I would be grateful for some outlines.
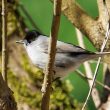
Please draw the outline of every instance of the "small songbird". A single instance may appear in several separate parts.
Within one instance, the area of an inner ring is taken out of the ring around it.
[[[80,65],[86,61],[94,59],[99,57],[103,57],[105,55],[110,54],[110,52],[102,52],[104,53],[96,52],[91,52],[82,48],[78,46],[76,46],[72,44],[67,43],[59,41],[57,41],[56,49],[56,54],[55,58],[54,67],[55,77],[63,77],[67,75],[67,74],[76,70]],[[49,38],[47,36],[43,35],[38,32],[34,30],[33,31],[29,31],[26,35],[24,39],[20,41],[17,41],[17,43],[25,44],[24,45],[24,46],[27,52],[29,57],[34,65],[38,67],[43,70],[44,70],[48,59],[48,52]]]

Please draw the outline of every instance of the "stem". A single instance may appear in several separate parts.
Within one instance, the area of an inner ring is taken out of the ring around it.
[[[42,87],[43,97],[42,99],[41,110],[49,110],[49,106],[50,96],[52,81],[52,75],[54,67],[54,63],[55,59],[56,49],[57,37],[60,23],[61,9],[61,4],[62,0],[54,0],[54,12],[52,24],[50,36],[50,40],[48,50],[48,56],[49,54],[48,58],[48,62],[46,66],[46,70],[44,78],[44,82]]]

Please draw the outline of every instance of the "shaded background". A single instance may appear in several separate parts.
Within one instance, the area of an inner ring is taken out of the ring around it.
[[[10,84],[11,87],[14,92],[15,97],[17,101],[18,102],[22,102],[17,106],[21,106],[22,103],[26,102],[31,108],[36,109],[33,107],[38,107],[40,106],[41,94],[40,90],[41,86],[41,84],[43,81],[43,75],[41,75],[41,72],[33,67],[27,58],[27,55],[25,51],[21,48],[23,47],[18,45],[14,42],[18,39],[21,39],[22,34],[24,37],[24,34],[20,33],[19,36],[21,37],[17,38],[15,37],[18,33],[18,29],[21,33],[21,31],[19,27],[18,18],[21,19],[28,29],[28,30],[32,30],[34,29],[39,30],[44,34],[48,36],[49,36],[50,31],[51,27],[53,8],[53,4],[48,0],[19,0],[17,4],[17,11],[9,13],[8,18],[8,27],[12,27],[8,29],[8,35],[12,36],[13,37],[9,37],[10,41],[9,46],[11,47],[10,51],[12,60],[14,58],[15,58],[13,62],[11,59],[11,65],[12,63],[14,64],[10,66],[13,70],[9,69],[9,76],[8,76]],[[57,83],[57,88],[54,88],[54,94],[51,98],[54,105],[51,106],[53,106],[57,105],[58,106],[63,106],[61,105],[65,103],[64,102],[69,106],[71,106],[67,103],[69,103],[70,99],[74,100],[74,104],[76,104],[76,106],[80,106],[80,104],[84,103],[85,100],[88,93],[89,88],[88,83],[81,78],[76,72],[70,74],[61,80],[63,81]],[[60,28],[58,38],[59,40],[77,45],[78,45],[75,28],[73,26],[63,14],[62,13]],[[98,13],[96,0],[76,0],[88,13],[91,16],[95,18],[98,16]],[[83,39],[84,37],[85,44],[87,49],[91,51],[97,51],[94,47],[84,35]],[[103,67],[102,63],[98,72],[98,76],[97,79],[102,82],[103,82],[103,78],[102,74],[103,68]],[[94,104],[91,98],[90,99],[88,103],[88,110],[95,110]],[[23,9],[24,7],[25,9],[33,21],[35,26],[33,26],[31,22],[24,12]],[[92,71],[94,72],[96,63],[91,63]],[[81,65],[79,69],[84,73],[85,73],[85,71],[83,65]],[[98,85],[96,85],[100,93],[102,92],[102,88]],[[13,9],[15,9],[14,7],[16,4],[12,5],[9,6],[12,7],[13,5]],[[66,110],[72,110],[69,108],[67,109],[63,109]],[[15,30],[15,34],[9,34],[14,32]],[[9,2],[13,1],[15,0],[9,0]],[[57,102],[53,101],[57,99]],[[14,12],[14,16],[12,16],[13,14]],[[21,56],[21,52],[22,54],[22,58]],[[74,110],[78,110],[80,109],[76,109]],[[60,97],[61,99],[58,98]],[[35,103],[38,102],[40,103]],[[60,110],[62,109],[57,109]]]

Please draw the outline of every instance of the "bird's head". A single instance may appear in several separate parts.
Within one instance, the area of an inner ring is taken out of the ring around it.
[[[18,43],[22,44],[27,45],[31,43],[36,40],[39,36],[40,35],[42,35],[40,33],[35,30],[34,30],[27,32],[27,33],[23,40],[17,41],[15,42]]]

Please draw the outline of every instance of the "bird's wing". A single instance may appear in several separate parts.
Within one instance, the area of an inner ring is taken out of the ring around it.
[[[57,49],[57,53],[66,53],[64,54],[69,53],[80,53],[78,54],[83,53],[94,53],[89,51],[88,51],[78,46],[71,44],[60,41],[57,41],[57,46],[56,47]],[[45,38],[43,39],[42,40],[42,44],[40,44],[40,46],[43,52],[48,53],[48,44],[49,38]]]
[[[88,51],[80,47],[75,45],[62,42],[58,41],[57,44],[57,52],[59,53],[63,52],[64,53],[70,53],[68,52],[73,53],[94,53],[89,51]]]

